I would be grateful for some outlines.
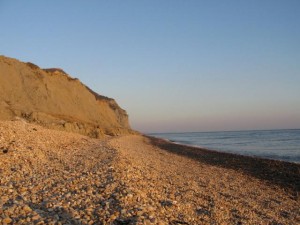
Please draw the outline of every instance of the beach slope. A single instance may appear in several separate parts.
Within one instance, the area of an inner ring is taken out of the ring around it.
[[[262,163],[258,161],[254,165],[256,173],[268,173],[272,170],[274,174],[284,173],[291,177],[285,181],[276,175],[274,181],[250,172],[252,158],[235,156],[212,152],[198,149],[200,153],[197,157],[193,156],[194,149],[139,135],[131,135],[101,139],[94,139],[77,134],[46,129],[40,126],[21,121],[2,121],[0,125],[0,224],[144,224],[292,224],[299,224],[300,218],[298,190],[300,165],[267,161],[260,172],[259,167]],[[282,182],[287,182],[286,188]],[[215,163],[225,161],[226,163]],[[184,155],[181,151],[186,151]]]

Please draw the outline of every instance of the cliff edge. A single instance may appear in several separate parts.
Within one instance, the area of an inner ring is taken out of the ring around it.
[[[22,118],[29,122],[38,124],[48,128],[73,132],[97,138],[105,135],[109,135],[113,136],[121,134],[132,133],[128,121],[128,116],[125,110],[119,107],[115,100],[98,94],[93,91],[82,83],[77,79],[71,77],[61,69],[56,68],[46,69],[42,69],[32,63],[24,63],[12,58],[0,56],[0,120],[11,120],[17,118]]]

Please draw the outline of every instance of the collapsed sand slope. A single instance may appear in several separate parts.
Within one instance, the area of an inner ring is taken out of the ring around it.
[[[132,193],[122,207],[133,209],[128,212],[129,216],[133,214],[140,215],[137,220],[140,221],[148,221],[153,223],[160,222],[165,222],[165,224],[300,224],[300,202],[289,192],[285,191],[277,185],[268,184],[265,182],[235,170],[223,168],[202,163],[195,160],[173,154],[150,145],[150,140],[140,136],[128,136],[111,140],[110,145],[118,150],[121,155],[120,164],[122,172],[122,179]]]
[[[49,128],[70,131],[94,137],[104,136],[103,134],[114,135],[131,132],[128,122],[128,117],[125,111],[119,107],[117,103],[112,99],[99,95],[88,88],[77,79],[72,78],[61,69],[41,69],[37,66],[31,63],[24,63],[8,57],[0,56],[0,119],[4,120],[8,120],[12,119],[16,116],[21,117],[30,122],[34,122]]]

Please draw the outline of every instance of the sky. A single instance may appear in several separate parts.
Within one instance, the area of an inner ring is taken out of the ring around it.
[[[226,1],[220,0],[150,0],[113,0],[109,1],[93,0],[86,1],[78,0],[0,0],[0,54],[27,62],[31,62],[43,68],[58,67],[80,80],[96,92],[115,99],[121,107],[127,111],[132,128],[146,133],[153,132],[171,132],[278,129],[300,128],[300,0],[253,0],[249,1],[231,0]]]

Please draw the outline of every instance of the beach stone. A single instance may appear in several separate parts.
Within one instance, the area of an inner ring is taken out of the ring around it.
[[[38,215],[36,215],[32,217],[32,220],[35,221],[40,219],[41,217]]]
[[[161,225],[167,225],[167,223],[160,221],[156,224]]]
[[[23,207],[23,209],[25,213],[29,213],[32,212],[32,209],[28,206],[27,205]]]
[[[12,223],[12,219],[8,217],[5,218],[1,221],[5,224],[9,224]]]
[[[155,208],[151,206],[148,206],[147,209],[148,213],[149,212],[155,211]]]

